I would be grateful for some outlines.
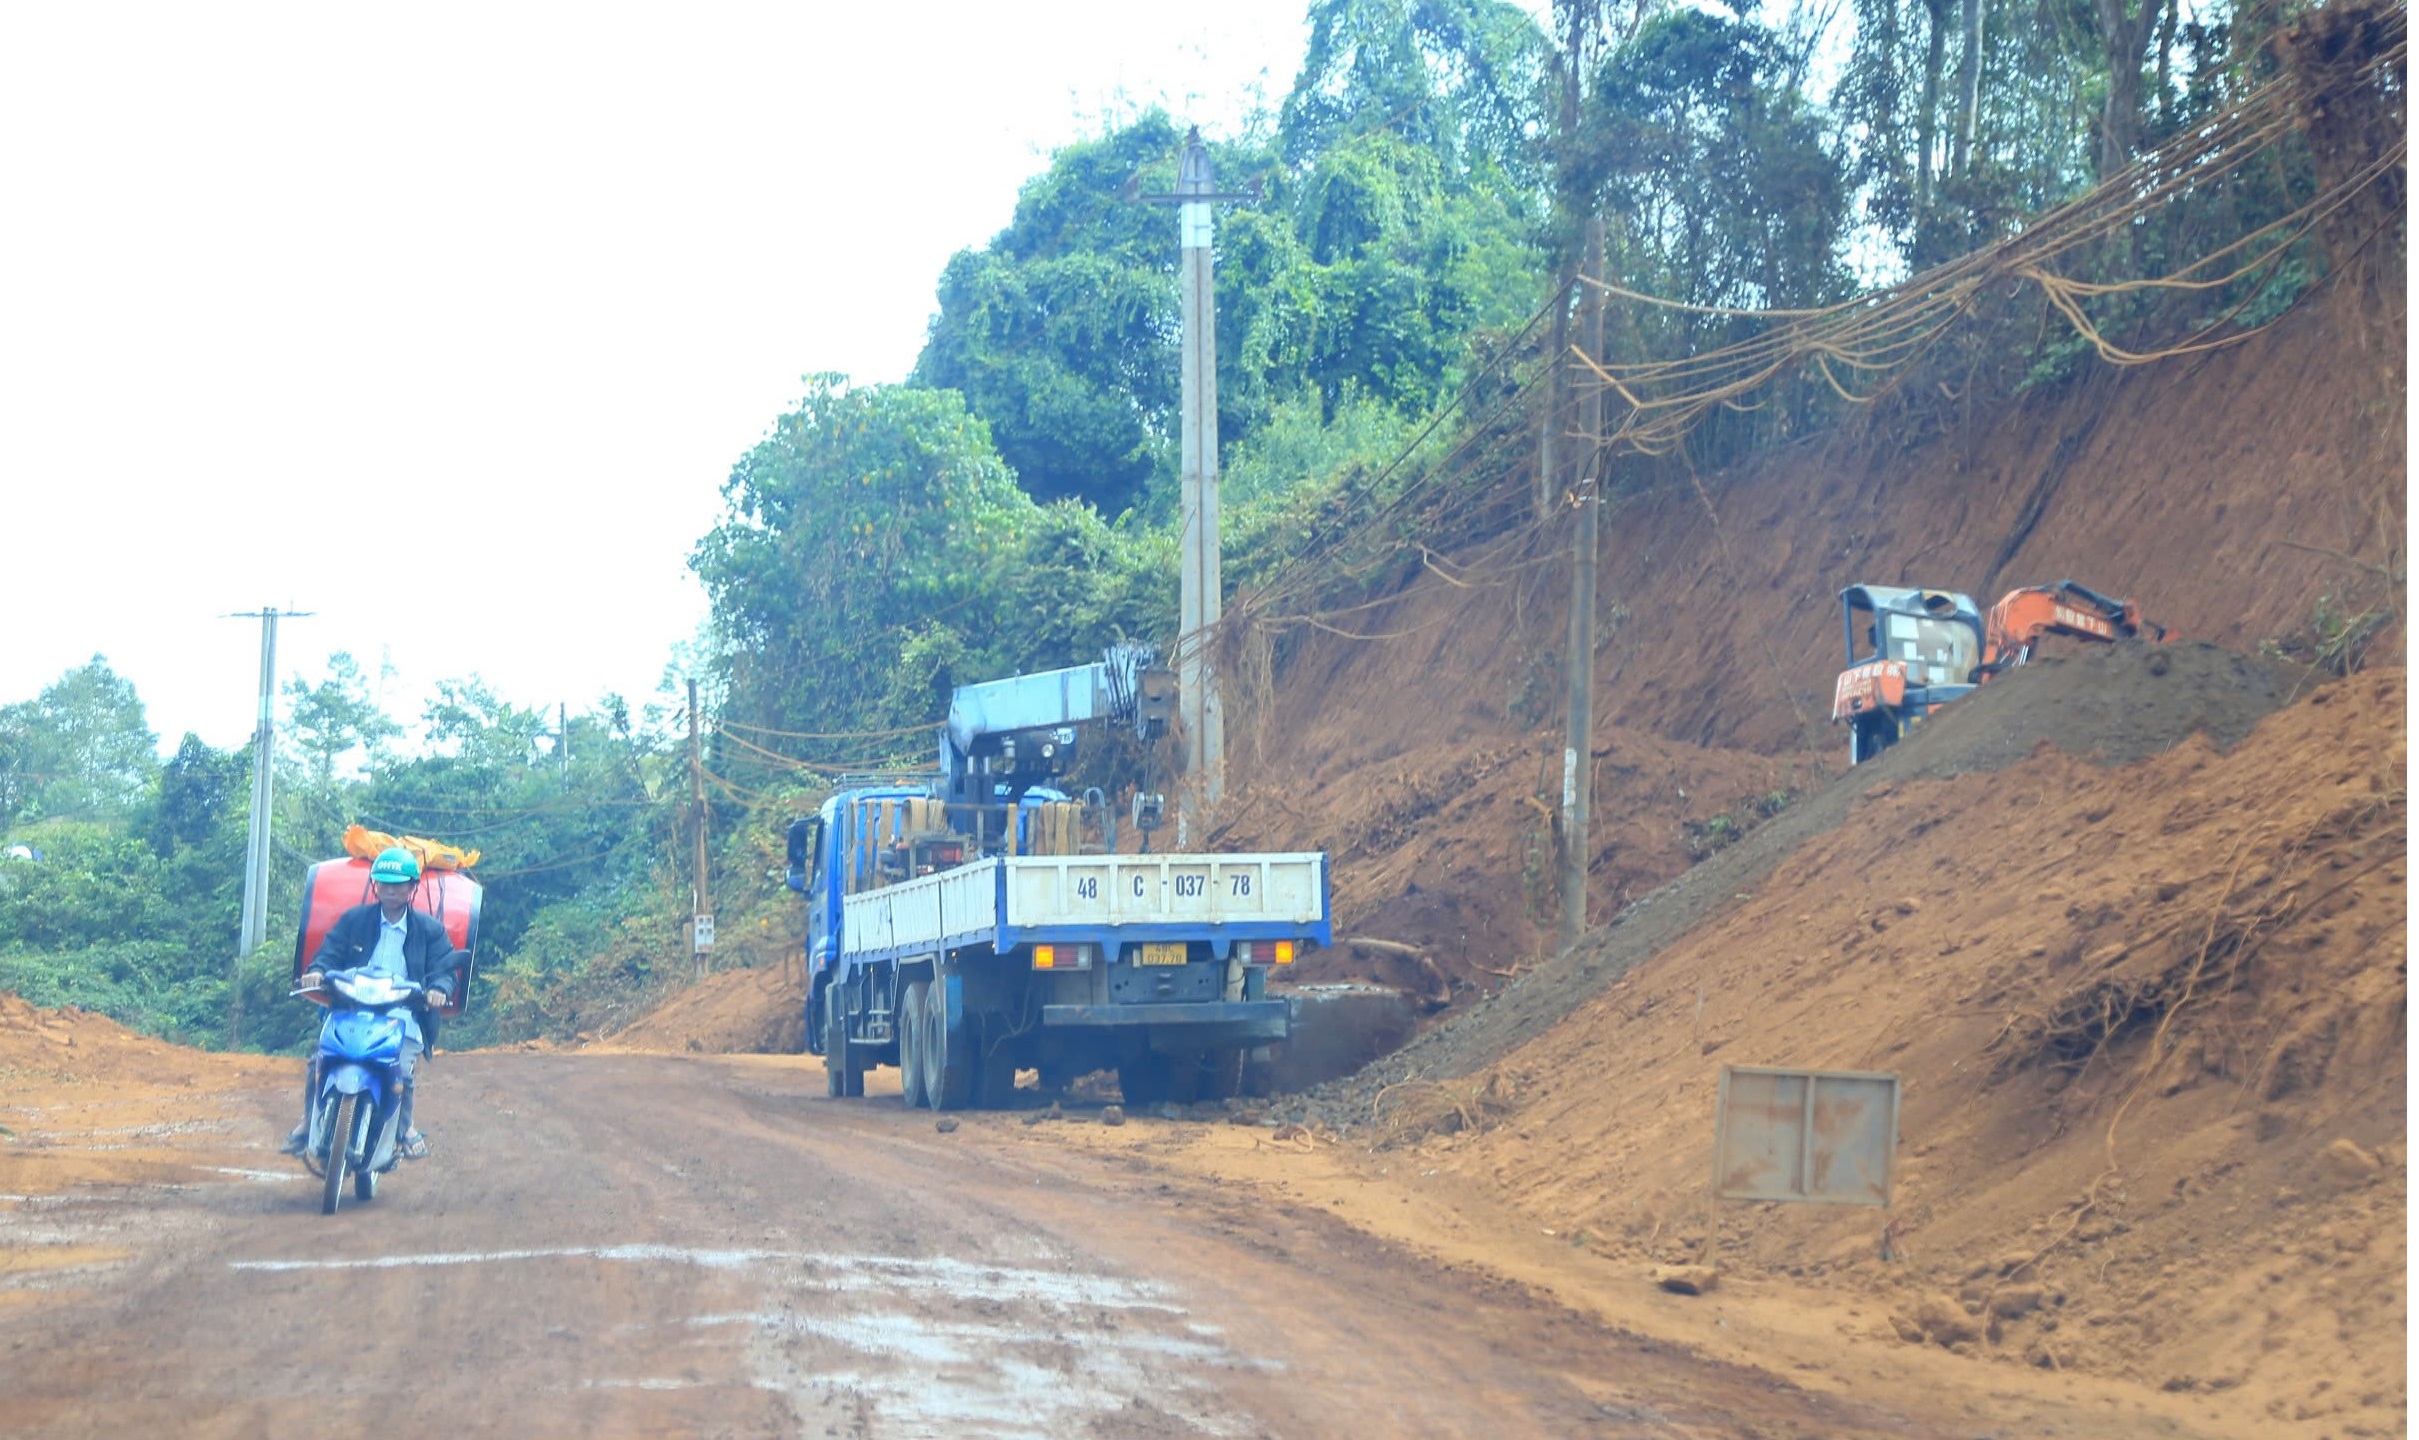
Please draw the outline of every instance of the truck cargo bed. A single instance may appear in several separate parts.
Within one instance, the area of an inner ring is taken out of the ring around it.
[[[1330,944],[1324,854],[1296,853],[996,857],[844,898],[843,955],[858,964],[984,944],[1001,953],[1035,941],[1100,944],[1111,955],[1120,944],[1152,940],[1207,940],[1221,958],[1233,941],[1296,938]]]

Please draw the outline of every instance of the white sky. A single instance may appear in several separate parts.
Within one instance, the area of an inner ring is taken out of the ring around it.
[[[706,610],[684,558],[718,513],[721,480],[815,370],[894,381],[914,362],[945,258],[994,234],[1050,150],[1147,101],[1224,134],[1263,92],[1273,106],[1299,66],[1306,0],[1236,0],[1185,8],[1104,0],[1003,3],[634,6],[86,4],[0,6],[0,570],[16,621],[0,634],[0,703],[25,698],[98,651],[137,685],[166,749],[188,728],[217,746],[240,744],[252,726],[259,626],[221,615],[268,605],[317,612],[281,627],[279,672],[317,677],[333,649],[397,667],[386,706],[410,727],[433,680],[476,672],[519,704],[583,706],[611,689],[642,703]]]

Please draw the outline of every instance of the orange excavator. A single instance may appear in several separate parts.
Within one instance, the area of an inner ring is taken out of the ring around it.
[[[1860,585],[1841,591],[1848,666],[1836,681],[1833,720],[1851,724],[1851,764],[1871,759],[1930,714],[2007,670],[2028,662],[2042,638],[2056,633],[2102,643],[2139,638],[2161,643],[2173,637],[2169,628],[2144,619],[2134,601],[2109,597],[2069,580],[2008,591],[1984,618],[1969,596],[1944,590]]]

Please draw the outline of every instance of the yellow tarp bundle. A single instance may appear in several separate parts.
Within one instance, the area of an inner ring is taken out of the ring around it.
[[[469,870],[478,863],[482,852],[463,849],[443,842],[414,836],[395,836],[371,830],[357,823],[349,827],[344,836],[345,851],[352,857],[374,861],[384,850],[398,846],[412,852],[419,861],[423,870]]]

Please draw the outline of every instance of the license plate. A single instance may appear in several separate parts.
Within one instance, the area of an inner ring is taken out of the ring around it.
[[[1139,947],[1139,954],[1135,963],[1146,966],[1184,965],[1187,961],[1187,945],[1182,942],[1144,942]]]

